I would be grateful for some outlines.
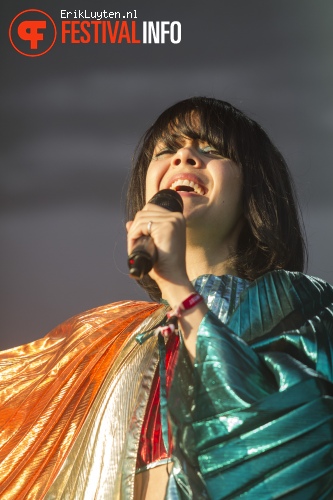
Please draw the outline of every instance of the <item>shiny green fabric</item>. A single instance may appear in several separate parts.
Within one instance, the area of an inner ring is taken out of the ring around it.
[[[194,366],[190,363],[185,346],[181,347],[168,402],[174,438],[174,467],[166,498],[196,499],[271,499],[275,498],[307,500],[333,498],[333,390],[332,377],[333,331],[333,288],[325,282],[302,274],[275,270],[252,283],[232,277],[202,277],[195,285],[202,292],[208,305],[214,310],[205,316],[198,330],[197,354]]]

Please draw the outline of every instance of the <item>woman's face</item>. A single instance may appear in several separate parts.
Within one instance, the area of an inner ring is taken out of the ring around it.
[[[146,181],[146,201],[148,202],[155,193],[162,189],[168,188],[175,189],[182,197],[184,204],[184,215],[186,219],[188,228],[195,228],[209,235],[215,234],[219,240],[228,238],[237,239],[243,223],[242,211],[242,175],[241,168],[230,159],[222,157],[215,148],[206,142],[199,139],[192,139],[185,137],[177,137],[172,146],[168,145],[161,141],[155,147],[152,159],[147,170]]]

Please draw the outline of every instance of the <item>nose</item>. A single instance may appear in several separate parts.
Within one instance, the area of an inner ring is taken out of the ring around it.
[[[191,147],[185,147],[178,149],[175,155],[173,156],[172,161],[172,165],[174,166],[178,166],[182,164],[185,165],[190,165],[194,167],[199,168],[201,165],[201,161],[199,156],[195,150]]]

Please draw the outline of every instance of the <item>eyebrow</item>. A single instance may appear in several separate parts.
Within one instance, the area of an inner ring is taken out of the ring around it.
[[[189,135],[179,134],[172,134],[162,137],[159,138],[156,142],[155,147],[160,144],[177,143],[181,143],[186,141],[184,140],[191,140],[196,141],[209,142],[207,138],[203,137],[199,134],[197,132],[193,132],[189,137]]]

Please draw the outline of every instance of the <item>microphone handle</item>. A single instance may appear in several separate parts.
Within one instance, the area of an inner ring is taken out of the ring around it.
[[[137,280],[142,279],[144,275],[148,274],[153,267],[156,261],[157,254],[153,239],[149,236],[141,236],[136,242],[131,253],[128,258],[129,275]]]

